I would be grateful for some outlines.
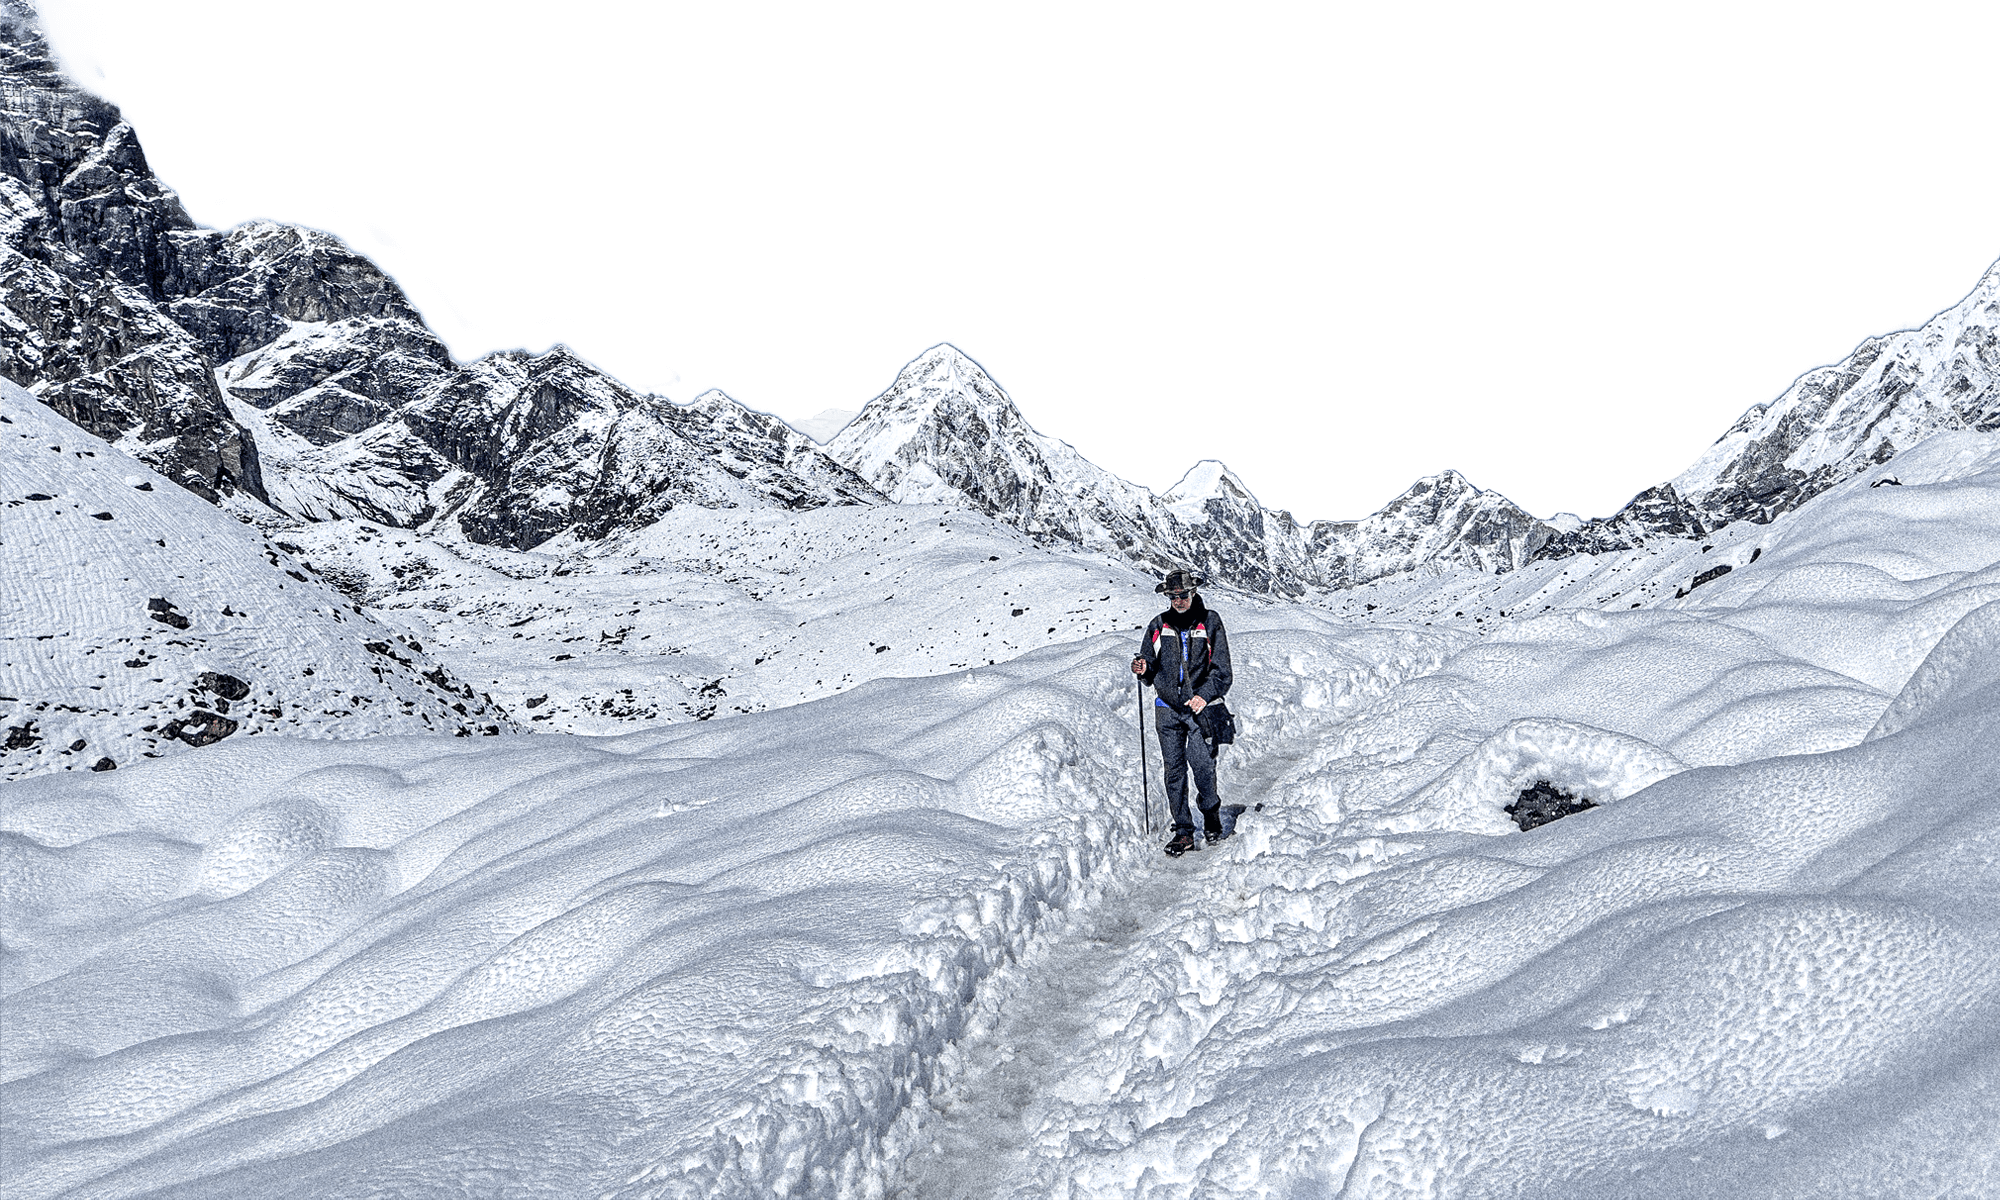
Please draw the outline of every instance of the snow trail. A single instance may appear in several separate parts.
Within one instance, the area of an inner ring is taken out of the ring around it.
[[[1018,977],[1005,997],[982,1007],[981,1020],[959,1051],[957,1086],[930,1101],[918,1144],[904,1161],[889,1196],[909,1200],[981,1200],[1010,1193],[1013,1182],[1029,1174],[1046,1105],[1069,1082],[1077,1089],[1097,1089],[1097,1080],[1075,1078],[1075,1064],[1088,1061],[1087,1043],[1095,1034],[1096,1015],[1093,1003],[1103,992],[1130,943],[1150,932],[1141,914],[1146,899],[1162,896],[1175,882],[1163,875],[1107,900],[1083,922],[1018,965]]]
[[[1161,948],[1173,946],[1179,929],[1195,914],[1234,915],[1251,899],[1227,866],[1259,851],[1285,819],[1263,802],[1305,748],[1328,732],[1317,727],[1278,737],[1248,762],[1227,747],[1219,760],[1218,788],[1224,803],[1244,805],[1236,838],[1170,860],[1159,848],[1171,831],[1156,821],[1164,806],[1157,777],[1152,782],[1157,834],[1125,848],[1112,883],[1097,901],[1044,933],[1026,955],[991,979],[959,1045],[950,1052],[949,1085],[923,1102],[914,1143],[891,1177],[889,1200],[998,1200],[1044,1196],[1075,1144],[1126,1145],[1142,1133],[1144,1117],[1126,1077],[1106,1077],[1092,1070],[1103,1039],[1146,1015],[1124,1002],[1133,978],[1145,974]],[[1392,674],[1374,675],[1378,690]],[[1309,812],[1294,819],[1316,825]]]

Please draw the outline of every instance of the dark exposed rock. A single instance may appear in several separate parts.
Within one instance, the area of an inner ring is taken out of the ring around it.
[[[238,722],[220,714],[201,709],[197,709],[185,718],[175,718],[160,729],[163,736],[177,739],[192,747],[198,748],[214,744],[236,732],[239,727]]]
[[[227,413],[199,344],[162,312],[173,237],[194,230],[177,197],[152,175],[136,135],[114,107],[70,86],[56,71],[39,29],[23,4],[7,0],[0,27],[0,207],[8,213],[0,231],[0,372],[91,432],[129,444],[162,473],[211,498],[235,488],[263,495],[254,441]]]
[[[149,600],[147,606],[150,618],[155,621],[180,630],[189,629],[191,622],[187,617],[176,611],[177,606],[164,598],[154,597]]]
[[[115,770],[117,765],[115,761],[109,757],[102,757],[88,769],[94,772],[99,772]]]
[[[236,701],[244,698],[250,693],[250,687],[247,682],[229,674],[211,671],[201,673],[196,679],[196,688],[215,694],[226,701]]]
[[[1504,811],[1513,818],[1520,830],[1527,831],[1559,819],[1597,806],[1595,802],[1558,788],[1546,780],[1538,780],[1530,787],[1523,790],[1514,804],[1507,806]]]
[[[43,739],[35,731],[36,722],[31,720],[8,729],[4,745],[0,745],[0,749],[8,751],[31,748]]]

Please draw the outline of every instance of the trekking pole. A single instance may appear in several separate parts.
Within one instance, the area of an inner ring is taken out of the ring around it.
[[[1135,685],[1138,696],[1138,730],[1142,761],[1142,792],[1144,796],[1144,809],[1147,837],[1153,836],[1153,829],[1151,821],[1149,777],[1150,773],[1144,733],[1144,718],[1145,712],[1143,679],[1135,678]]]

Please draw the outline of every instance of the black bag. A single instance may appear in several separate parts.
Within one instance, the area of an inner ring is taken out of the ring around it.
[[[1236,736],[1236,726],[1233,715],[1222,701],[1218,701],[1204,706],[1202,712],[1197,715],[1197,721],[1205,739],[1214,746],[1234,744]]]

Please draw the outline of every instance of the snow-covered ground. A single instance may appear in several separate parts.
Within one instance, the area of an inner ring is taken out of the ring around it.
[[[986,515],[939,505],[830,506],[806,511],[678,509],[649,527],[594,543],[559,537],[534,552],[516,552],[349,521],[294,526],[271,535],[388,621],[400,624],[528,724],[593,735],[773,708],[843,692],[869,680],[986,665],[1097,633],[1135,629],[1157,608],[1152,579],[1108,558],[1045,548]]]
[[[424,543],[346,522],[278,560],[370,592],[379,605],[344,619],[388,622],[525,719],[563,703],[567,729],[624,687],[662,708],[618,736],[242,738],[102,773],[44,773],[1,789],[0,1145],[10,1197],[435,1195],[1069,1197],[1996,1195],[2000,1166],[2000,437],[1935,437],[1772,525],[1724,529],[1707,550],[1639,551],[1500,576],[1441,574],[1356,595],[1354,607],[1229,603],[1243,741],[1224,756],[1223,790],[1253,810],[1235,840],[1174,862],[1146,829],[1129,631],[1156,601],[1136,575],[1031,548],[1007,528],[948,509],[824,509],[783,518],[705,514],[609,543],[528,556]],[[1502,808],[1537,779],[1592,797],[1599,807],[1521,834]],[[675,706],[704,699],[754,710],[704,722]]]

